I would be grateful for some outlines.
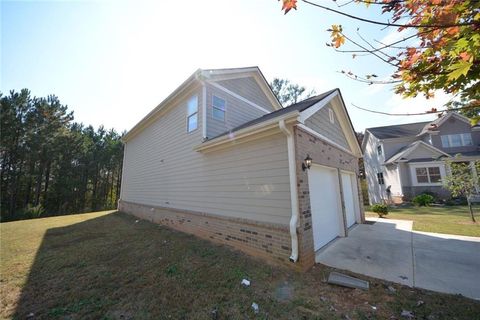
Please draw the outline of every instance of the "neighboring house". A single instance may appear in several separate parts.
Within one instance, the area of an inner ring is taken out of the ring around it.
[[[358,161],[361,151],[339,90],[335,89],[285,108],[281,107],[258,67],[232,69],[198,70],[124,136],[125,149],[119,210],[219,243],[227,244],[253,255],[305,269],[313,265],[316,251],[337,237],[347,236],[349,227],[364,220],[358,184]],[[310,169],[302,169],[306,164],[311,157]]]
[[[480,159],[480,126],[471,126],[469,119],[455,112],[449,112],[433,121],[372,128],[366,129],[362,147],[369,192],[369,200],[371,204],[387,201],[386,187],[391,186],[391,197],[396,204],[406,200],[410,200],[415,196],[424,192],[431,192],[444,199],[449,198],[451,194],[442,187],[442,179],[449,173],[445,165],[445,159],[469,162],[472,166],[472,174],[476,174],[473,162]]]

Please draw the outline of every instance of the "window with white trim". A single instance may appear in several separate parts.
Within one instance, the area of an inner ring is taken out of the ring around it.
[[[441,179],[440,167],[418,167],[420,168],[415,168],[416,178],[418,183],[440,183]]]
[[[379,172],[378,174],[377,172],[377,177],[378,183],[379,185],[383,185],[385,184],[384,179],[383,172]]]
[[[334,113],[332,109],[331,108],[327,109],[329,110],[329,119],[332,124],[333,124],[335,119],[334,117]]]
[[[212,98],[212,117],[217,120],[221,121],[225,121],[225,113],[226,109],[225,107],[226,103],[225,100],[213,95]]]
[[[188,100],[187,105],[187,131],[188,133],[193,131],[198,128],[198,97],[195,95]]]
[[[473,144],[472,137],[470,133],[461,133],[463,134],[458,134],[442,135],[441,137],[442,147],[447,148],[457,147],[468,146],[472,146]]]

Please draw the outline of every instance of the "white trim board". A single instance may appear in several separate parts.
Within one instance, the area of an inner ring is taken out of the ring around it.
[[[312,116],[317,112],[328,104],[334,97],[338,95],[338,90],[335,90],[335,91],[312,106],[301,112],[299,119],[300,123],[305,123],[306,120]]]
[[[203,81],[202,84],[202,135],[205,140],[207,137],[207,96],[206,98],[207,93],[206,89],[206,85]]]
[[[208,81],[207,83],[218,89],[223,91],[228,94],[248,104],[253,107],[257,108],[257,109],[266,113],[270,113],[272,112],[264,108],[245,98],[237,94],[218,84],[214,82]]]
[[[307,132],[326,142],[339,149],[355,157],[356,157],[351,151],[340,145],[336,143],[319,133],[303,124],[297,124],[298,127]]]

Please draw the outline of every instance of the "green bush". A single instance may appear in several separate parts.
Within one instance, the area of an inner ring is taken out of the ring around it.
[[[424,193],[425,194],[421,194],[414,197],[412,201],[416,206],[429,206],[433,203],[435,199],[432,195]]]
[[[23,216],[28,219],[37,218],[39,218],[44,212],[45,211],[41,204],[36,205],[38,206],[33,206],[29,204],[28,204],[26,208],[24,209]]]
[[[384,217],[384,216],[388,215],[388,206],[384,204],[383,204],[378,203],[371,206],[371,210],[376,213],[377,213],[380,218]]]

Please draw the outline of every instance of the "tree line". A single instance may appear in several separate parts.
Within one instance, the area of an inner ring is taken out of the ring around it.
[[[62,105],[57,96],[51,95],[45,98],[32,97],[29,90],[24,89],[19,92],[12,91],[7,95],[0,94],[0,170],[0,200],[1,220],[6,221],[45,216],[85,212],[115,208],[119,198],[122,172],[123,150],[122,135],[113,129],[107,130],[102,126],[95,130],[92,126],[85,126],[74,121],[73,112],[69,111],[66,105]]]

